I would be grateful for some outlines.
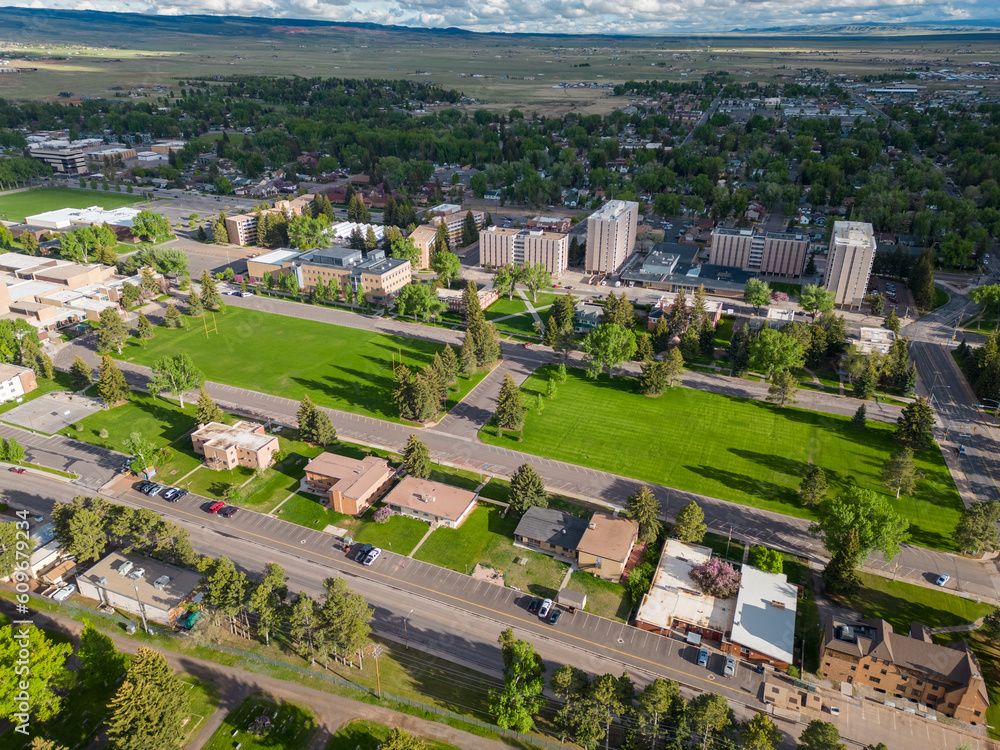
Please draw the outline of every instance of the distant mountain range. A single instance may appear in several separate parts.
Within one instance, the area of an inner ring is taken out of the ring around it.
[[[713,32],[687,30],[648,35],[613,35],[607,34],[573,35],[552,33],[540,34],[509,34],[501,32],[476,32],[458,28],[428,28],[308,19],[202,15],[174,16],[96,11],[0,7],[0,39],[25,42],[50,41],[92,43],[99,37],[106,41],[99,43],[126,46],[122,41],[129,34],[157,33],[163,34],[253,37],[304,33],[333,34],[362,31],[374,34],[392,32],[412,35],[494,36],[536,38],[598,39],[692,37],[707,41],[713,37],[730,38],[741,36],[802,37],[848,36],[852,38],[944,34],[1000,34],[1000,20],[954,21],[928,23],[823,25],[735,29]]]

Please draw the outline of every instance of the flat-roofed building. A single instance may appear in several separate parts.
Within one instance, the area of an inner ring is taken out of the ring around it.
[[[383,503],[400,514],[448,528],[459,528],[476,506],[477,493],[438,482],[411,476],[407,476],[384,497]]]
[[[274,455],[279,449],[279,442],[276,436],[266,434],[263,424],[246,421],[239,421],[232,425],[226,425],[215,422],[200,426],[191,436],[194,452],[205,457],[205,463],[208,468],[219,470],[228,470],[242,466],[252,469],[265,468],[271,465]]]
[[[512,264],[519,266],[531,266],[542,264],[551,275],[557,276],[567,269],[568,263],[569,236],[565,234],[535,230],[505,228],[492,226],[480,232],[480,261],[483,266],[500,267]]]
[[[877,245],[871,223],[844,221],[835,221],[829,247],[824,284],[827,289],[833,291],[835,304],[842,307],[853,308],[860,308],[867,293],[870,275]]]
[[[419,269],[425,269],[430,267],[430,261],[432,249],[436,235],[436,228],[431,225],[420,225],[408,236],[420,253]]]
[[[88,171],[86,160],[82,149],[69,147],[63,148],[41,146],[30,150],[31,157],[45,163],[57,174],[82,174]]]
[[[2,363],[0,367],[0,403],[6,403],[14,400],[34,390],[37,386],[35,372],[30,368],[14,364]]]
[[[97,205],[86,208],[62,208],[25,217],[25,224],[31,227],[37,227],[54,230],[69,231],[78,227],[86,227],[108,223],[109,226],[132,227],[135,217],[140,213],[139,209],[128,207],[120,207],[115,209],[107,210]]]
[[[638,203],[628,201],[614,200],[607,203],[588,217],[585,268],[587,273],[615,274],[634,250],[638,215]]]
[[[286,268],[286,263],[290,263],[303,254],[300,250],[288,248],[279,248],[247,260],[247,274],[253,282],[258,283],[268,274],[272,274],[274,278]]]
[[[259,219],[257,211],[225,218],[225,224],[230,244],[242,246],[258,244],[257,228]],[[283,213],[289,217],[301,215],[307,211],[311,214],[313,205],[314,195],[306,194],[291,200],[277,200],[273,208],[265,209],[260,212],[261,217],[266,214]]]
[[[699,585],[689,575],[694,566],[708,561],[713,554],[710,548],[690,544],[670,538],[665,544],[649,590],[644,596],[635,617],[636,627],[668,636],[672,629],[699,635],[704,639],[722,642],[733,621],[734,603],[731,599],[725,600],[704,593]]]
[[[887,354],[891,348],[896,339],[896,334],[892,330],[879,327],[866,327],[862,326],[860,329],[857,346],[859,351],[866,354],[877,351],[883,354]]]
[[[539,230],[565,234],[571,231],[573,224],[571,217],[567,216],[555,217],[541,216],[537,216],[528,219],[525,223],[525,227],[530,230]]]
[[[443,223],[447,228],[450,247],[454,249],[462,246],[463,226],[467,213],[471,213],[478,230],[482,230],[485,214],[481,211],[463,211],[461,206],[454,204],[443,204],[427,210],[427,215],[431,217],[430,224],[435,227]]]
[[[761,233],[749,228],[718,227],[712,231],[709,264],[791,278],[799,278],[805,266],[810,244],[808,236],[802,233],[780,232]]]
[[[741,578],[730,636],[732,653],[748,660],[768,663],[784,671],[793,659],[798,589],[788,582],[785,575],[765,572],[748,565],[742,565]]]
[[[305,469],[305,482],[308,491],[320,496],[324,504],[339,513],[355,516],[363,514],[388,488],[396,472],[383,457],[368,456],[360,460],[325,452],[309,461]]]
[[[647,328],[652,331],[661,317],[666,314],[677,298],[677,293],[666,293],[651,305],[650,313],[647,318]],[[726,305],[721,299],[706,297],[705,302],[705,308],[706,318],[714,325],[718,325]],[[685,303],[688,310],[693,310],[695,303],[694,295],[685,293]]]
[[[131,614],[142,615],[148,620],[172,627],[184,612],[184,605],[192,599],[201,581],[201,574],[138,555],[125,555],[115,552],[105,557],[85,572],[77,576],[76,580],[80,595]]]

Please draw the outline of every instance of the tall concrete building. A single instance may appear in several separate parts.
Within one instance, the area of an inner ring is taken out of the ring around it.
[[[635,245],[638,213],[638,203],[615,200],[607,203],[588,217],[585,267],[586,273],[595,273],[614,274],[632,253]]]
[[[872,225],[868,223],[844,221],[836,221],[834,226],[829,248],[824,284],[826,288],[834,292],[836,305],[851,308],[861,306],[867,291],[876,248]]]
[[[558,275],[567,269],[568,258],[569,238],[567,234],[537,230],[505,228],[492,226],[480,232],[480,259],[482,264],[497,268],[511,264],[522,266],[533,266],[541,263],[551,275]]]
[[[801,275],[806,262],[809,246],[808,236],[801,233],[770,232],[758,233],[748,228],[722,228],[713,230],[709,263],[713,265],[736,267],[750,271],[796,279]]]

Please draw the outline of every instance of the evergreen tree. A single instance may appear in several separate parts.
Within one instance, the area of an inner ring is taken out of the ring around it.
[[[211,310],[218,310],[222,302],[221,296],[218,291],[215,282],[210,275],[207,269],[203,271],[200,281],[201,290],[200,299],[204,308]]]
[[[476,317],[469,326],[466,333],[466,339],[471,338],[477,367],[484,368],[491,368],[499,360],[501,352],[497,332],[494,325],[486,320],[480,312],[480,316]]]
[[[897,442],[908,447],[912,450],[919,451],[929,448],[933,443],[932,431],[934,423],[934,412],[927,400],[922,397],[918,397],[903,409],[897,421],[895,436]]]
[[[130,391],[127,381],[111,357],[106,355],[102,358],[98,386],[98,392],[106,408],[119,402],[128,400]]]
[[[188,717],[189,703],[187,685],[172,671],[161,653],[141,645],[132,662],[125,679],[109,706],[108,735],[112,746],[117,750],[172,750],[182,745],[184,720]]]
[[[200,391],[199,397],[196,408],[196,423],[202,425],[214,422],[222,422],[224,417],[222,411],[202,387]]]
[[[425,479],[430,475],[432,468],[429,451],[426,445],[414,434],[410,434],[403,452],[403,467],[408,475]]]
[[[220,220],[214,222],[212,226],[213,230],[213,240],[214,244],[224,245],[229,243],[228,232],[224,222]]]
[[[462,242],[463,246],[468,246],[475,242],[479,239],[479,231],[474,217],[470,209],[466,215],[463,222],[462,235]]]
[[[953,538],[963,553],[970,554],[982,551],[988,552],[996,550],[999,537],[997,523],[1000,519],[1000,503],[996,500],[990,500],[972,503],[963,509],[961,517],[953,533]]]
[[[194,317],[201,317],[204,313],[204,308],[201,299],[196,292],[192,289],[189,294],[187,300],[187,315]]]
[[[84,620],[84,627],[80,635],[80,645],[77,651],[80,667],[78,671],[78,684],[87,689],[97,689],[115,683],[127,670],[129,663],[128,656],[118,651],[112,639],[107,635],[95,629],[89,620]]]
[[[815,464],[810,463],[802,480],[798,492],[801,502],[805,505],[811,507],[819,504],[824,498],[826,494],[828,485],[823,469]]]
[[[521,431],[524,425],[524,414],[525,408],[520,390],[509,373],[503,379],[499,393],[495,417],[499,434],[502,430]]]
[[[635,361],[645,362],[653,360],[654,354],[650,337],[647,333],[637,336],[637,348],[634,357]]]
[[[140,312],[138,316],[137,329],[137,336],[142,340],[148,340],[154,337],[155,333],[152,325],[144,313]]]
[[[117,350],[121,355],[122,347],[127,339],[128,333],[116,308],[108,307],[101,311],[99,318],[98,341],[97,350],[101,353]]]
[[[93,380],[93,375],[92,370],[88,364],[78,355],[76,355],[69,371],[71,387],[75,390],[81,390],[90,386]]]
[[[790,403],[794,403],[794,397],[798,389],[799,385],[797,378],[787,370],[782,370],[773,376],[771,385],[769,386],[767,400],[776,404],[781,408]]]
[[[707,526],[704,522],[704,512],[696,502],[692,500],[683,507],[676,515],[674,525],[674,536],[682,541],[692,543],[701,543],[707,530]]]
[[[662,315],[656,322],[652,335],[654,352],[665,352],[670,346],[670,342],[673,335],[670,330],[668,319],[666,315]]]
[[[478,319],[483,318],[483,315],[477,288],[474,282],[469,281],[466,287],[463,291],[461,308],[464,323],[470,325]]]
[[[178,328],[183,327],[183,319],[175,304],[172,301],[167,304],[164,321],[164,325],[168,328]]]
[[[714,357],[715,351],[715,326],[706,318],[701,325],[699,332],[699,344],[701,356],[708,358]]]
[[[895,309],[893,307],[883,321],[882,327],[892,331],[898,336],[900,329],[900,322]]]
[[[309,433],[305,439],[311,443],[325,448],[337,440],[337,433],[328,414],[324,411],[316,409]]]
[[[642,362],[638,382],[640,393],[649,396],[659,396],[668,388],[668,362],[649,359]]]
[[[672,388],[675,384],[680,384],[682,377],[684,364],[682,354],[678,348],[673,348],[666,353],[663,360],[665,367],[667,386]]]
[[[204,225],[200,224],[197,229],[195,240],[201,243],[208,243],[208,236],[205,230]]]
[[[454,348],[450,345],[446,345],[441,353],[441,358],[447,384],[452,384],[457,381],[460,365],[458,357],[455,352]]]
[[[865,400],[871,399],[874,395],[878,379],[878,375],[870,359],[865,365],[853,384],[853,392],[856,397]]]
[[[732,377],[741,377],[747,373],[749,369],[750,357],[749,345],[750,341],[750,334],[747,326],[741,326],[734,330],[727,352],[731,365],[731,373]]]
[[[854,428],[860,430],[864,430],[866,427],[866,407],[863,403],[857,410],[852,418],[850,425]]]
[[[683,288],[677,291],[674,301],[670,305],[665,314],[671,334],[679,336],[685,332],[688,327],[690,319],[690,313],[686,301],[686,297]]]
[[[689,362],[699,357],[701,353],[701,349],[699,331],[693,326],[689,326],[684,332],[680,340],[678,347],[685,361]]]
[[[305,394],[302,399],[297,415],[297,420],[301,439],[307,442],[310,442],[309,438],[313,433],[318,413],[317,409],[307,394]]]
[[[661,529],[661,523],[658,518],[661,511],[660,502],[648,487],[642,486],[638,491],[627,498],[625,508],[627,514],[629,518],[639,524],[639,540],[646,545],[655,541]]]
[[[547,493],[545,492],[543,480],[534,468],[529,464],[525,463],[520,466],[511,477],[509,497],[511,509],[520,514],[524,513],[529,507],[547,507],[548,503]]]

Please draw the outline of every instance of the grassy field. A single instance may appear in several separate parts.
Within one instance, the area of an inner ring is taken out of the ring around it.
[[[434,531],[415,554],[417,559],[462,573],[471,573],[478,562],[503,572],[505,583],[537,596],[554,597],[567,570],[567,565],[541,553],[513,547],[513,533],[519,520],[515,513],[502,517],[502,509],[498,506],[484,504],[474,510],[459,529],[440,528]],[[524,566],[514,561],[520,558],[528,559]]]
[[[231,750],[240,744],[242,750],[306,750],[316,731],[316,721],[310,709],[291,703],[278,703],[259,696],[254,696],[247,699],[229,714],[204,746],[205,750]],[[259,737],[247,731],[248,726],[263,713],[267,713],[273,727],[266,733]]]
[[[365,720],[354,720],[342,727],[330,740],[326,746],[326,750],[379,750],[389,735],[391,728],[385,725]],[[426,750],[460,750],[457,747],[428,739],[419,738]]]
[[[936,309],[946,304],[950,298],[948,294],[942,289],[935,287],[933,304],[931,309]]]
[[[83,429],[77,432],[72,426],[62,431],[65,435],[113,450],[126,452],[124,444],[132,432],[137,432],[160,448],[166,446],[195,427],[195,404],[186,404],[183,412],[177,403],[142,392],[133,391],[128,403],[106,410],[102,410],[85,418],[78,423]],[[101,430],[107,430],[108,438],[101,438]]]
[[[653,400],[636,393],[634,379],[602,377],[589,381],[582,371],[571,368],[554,401],[547,401],[542,415],[527,411],[523,443],[508,435],[498,439],[490,426],[479,432],[482,441],[531,453],[804,518],[816,518],[815,512],[798,504],[796,490],[810,460],[825,470],[833,494],[853,484],[883,492],[879,474],[893,447],[892,426],[871,422],[863,433],[850,428],[848,418],[792,408],[780,409],[770,404],[678,387]],[[910,535],[914,543],[934,548],[953,550],[951,534],[963,506],[940,452],[936,448],[916,455],[916,470],[925,477],[917,483],[916,496],[889,500],[911,524]],[[551,368],[540,368],[521,387],[529,400],[544,390]]]
[[[624,586],[618,583],[601,579],[582,571],[574,571],[566,588],[585,593],[587,597],[586,611],[603,617],[625,623],[632,608],[631,599],[626,592]]]
[[[308,393],[313,401],[320,405],[398,422],[397,411],[392,402],[393,358],[413,369],[425,366],[442,347],[435,343],[238,308],[229,308],[226,313],[215,316],[219,332],[206,337],[203,320],[187,319],[186,328],[174,330],[158,328],[156,337],[143,348],[133,339],[123,351],[123,359],[150,366],[163,356],[181,353],[188,353],[209,380],[298,400]],[[449,409],[483,378],[481,374],[471,379],[461,378],[448,403]]]
[[[0,218],[10,221],[23,222],[26,216],[63,208],[83,208],[98,205],[108,210],[137,203],[142,200],[141,196],[112,192],[96,192],[59,188],[44,188],[0,196]]]

